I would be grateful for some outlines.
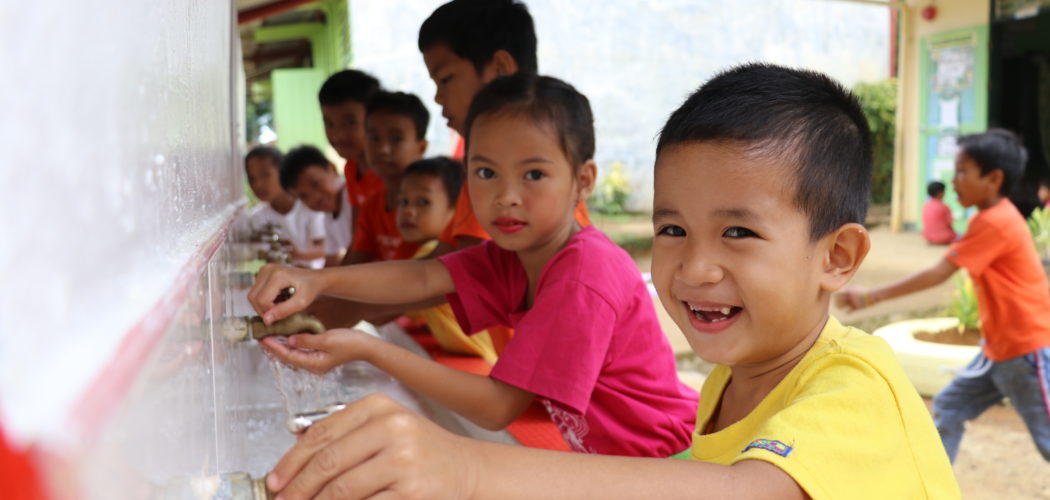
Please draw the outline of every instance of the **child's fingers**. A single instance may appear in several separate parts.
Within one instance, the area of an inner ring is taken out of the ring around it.
[[[373,419],[397,410],[398,405],[384,395],[372,395],[348,405],[344,410],[335,413],[311,426],[296,443],[278,462],[267,478],[267,484],[272,490],[280,492],[283,499],[312,498],[333,478],[353,468],[364,460],[376,454],[383,444],[381,439],[360,439],[369,434],[359,432]]]

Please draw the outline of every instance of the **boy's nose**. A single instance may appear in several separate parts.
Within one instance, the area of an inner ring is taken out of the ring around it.
[[[696,286],[712,284],[720,282],[725,276],[724,268],[712,259],[710,253],[702,251],[701,249],[691,248],[689,252],[679,268],[678,276],[680,280],[689,285]]]

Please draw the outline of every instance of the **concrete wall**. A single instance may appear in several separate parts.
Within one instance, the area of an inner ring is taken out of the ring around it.
[[[722,68],[749,61],[764,61],[825,71],[847,85],[886,78],[889,71],[889,9],[884,6],[841,1],[809,0],[780,0],[676,2],[649,2],[640,0],[571,2],[556,0],[524,0],[534,18],[539,44],[539,72],[565,79],[589,97],[595,113],[597,141],[596,157],[600,176],[615,162],[623,163],[631,185],[634,208],[650,210],[655,139],[666,118],[692,90]],[[375,73],[388,88],[416,93],[429,105],[433,116],[441,116],[433,101],[434,87],[428,77],[416,44],[420,24],[443,0],[351,1],[351,18],[355,66]],[[432,123],[428,136],[433,154],[450,152],[452,133],[438,120]]]
[[[916,225],[921,206],[920,201],[925,190],[926,182],[920,169],[920,142],[921,135],[920,114],[921,78],[920,71],[921,43],[924,37],[959,29],[989,24],[989,0],[952,0],[936,2],[937,16],[931,21],[923,19],[920,11],[931,3],[921,0],[911,0],[901,5],[900,29],[901,43],[899,50],[899,86],[897,123],[898,131],[892,214],[893,228],[899,229]]]

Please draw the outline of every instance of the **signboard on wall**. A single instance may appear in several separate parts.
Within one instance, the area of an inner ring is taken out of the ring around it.
[[[920,73],[921,83],[920,106],[920,139],[919,143],[920,185],[924,186],[930,181],[940,181],[949,187],[954,170],[954,159],[957,152],[956,139],[961,135],[983,131],[987,126],[988,68],[988,29],[986,25],[923,37],[921,44]],[[965,231],[967,215],[958,203],[954,191],[948,188],[943,201],[953,210],[957,231]],[[921,208],[926,196],[926,189],[920,190],[920,212],[915,219],[921,224]]]

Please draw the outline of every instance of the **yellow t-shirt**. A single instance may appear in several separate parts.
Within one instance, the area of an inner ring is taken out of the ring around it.
[[[417,321],[421,320],[426,322],[428,327],[438,343],[444,350],[456,353],[478,356],[490,363],[494,363],[499,356],[488,330],[484,330],[471,335],[466,335],[460,327],[453,312],[447,303],[427,309],[408,313],[407,316]],[[423,245],[413,258],[418,259],[430,254],[439,242],[434,240]]]
[[[701,434],[713,413],[730,378],[730,368],[718,365],[707,379],[701,392],[692,450],[692,459],[726,465],[752,459],[766,461],[785,471],[814,499],[878,498],[907,499],[920,498],[941,499],[960,498],[959,487],[929,411],[905,375],[891,349],[882,339],[843,325],[830,317],[815,345],[802,360],[747,417],[713,434]]]

